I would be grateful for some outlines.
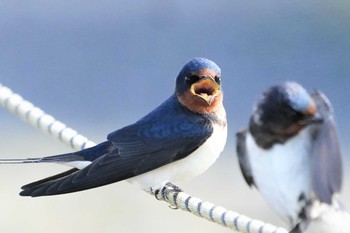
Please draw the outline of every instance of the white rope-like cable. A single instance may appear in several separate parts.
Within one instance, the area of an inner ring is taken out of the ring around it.
[[[19,95],[12,92],[12,90],[5,86],[0,83],[0,105],[4,108],[35,128],[39,129],[44,132],[49,134],[54,137],[69,145],[74,149],[79,150],[97,145],[95,143],[89,140],[85,137],[79,134],[74,130],[70,128],[50,115],[47,114],[42,110],[31,103],[25,100]]]
[[[150,189],[149,192],[157,197],[157,199],[166,201],[168,203],[173,207],[178,208],[191,213],[195,215],[206,219],[206,220],[214,222],[225,227],[227,227],[239,232],[250,233],[287,233],[288,231],[282,228],[274,226],[270,224],[257,220],[252,219],[244,215],[238,213],[213,204],[209,202],[203,201],[197,197],[193,197],[181,191],[180,192],[175,190],[170,187],[167,187],[160,192],[156,192]]]
[[[252,219],[248,217],[215,205],[211,203],[203,201],[199,198],[193,197],[181,191],[177,191],[170,187],[166,187],[159,192],[151,190],[147,191],[151,194],[154,195],[160,200],[166,201],[168,203],[173,207],[178,208],[221,225],[240,232],[251,233],[287,233],[287,230],[265,223],[261,221]],[[7,87],[0,84],[0,105],[16,116],[38,129],[60,140],[75,149],[82,149],[96,145],[94,142],[90,141],[85,137],[77,133],[76,131],[57,120],[29,102],[25,100],[19,95],[13,92]]]

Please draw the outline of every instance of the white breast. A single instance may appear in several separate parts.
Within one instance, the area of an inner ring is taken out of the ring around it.
[[[309,135],[309,131],[307,128],[298,134],[299,135],[290,139],[284,144],[276,144],[270,150],[265,150],[257,146],[252,136],[248,133],[246,141],[247,151],[255,183],[267,203],[278,212],[280,216],[292,222],[297,219],[297,215],[303,203],[298,202],[299,197],[302,192],[308,193],[311,187],[310,166],[310,154],[311,140]]]
[[[151,187],[155,189],[163,187],[167,182],[172,182],[175,184],[182,182],[187,181],[201,174],[209,168],[216,160],[220,154],[223,150],[226,142],[227,134],[227,129],[226,125],[224,126],[214,125],[213,135],[209,138],[208,138],[206,142],[190,155],[184,158],[138,176],[128,179],[128,181],[139,186],[144,189],[147,189]]]

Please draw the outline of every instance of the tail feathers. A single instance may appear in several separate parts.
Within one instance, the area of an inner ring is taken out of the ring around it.
[[[38,158],[32,158],[20,159],[16,158],[12,159],[0,159],[0,164],[15,164],[34,163],[67,163],[75,161],[84,161],[85,159],[81,156],[75,153],[69,153],[65,154],[50,156]]]
[[[77,161],[85,161],[86,159],[78,154],[76,153],[66,153],[68,154],[63,154],[51,156],[41,158],[40,162],[48,162],[48,163],[52,162],[57,163],[61,163]]]
[[[37,163],[41,162],[42,158],[29,158],[25,159],[0,159],[0,164],[15,164],[32,163]]]
[[[66,171],[49,177],[33,182],[23,186],[20,188],[23,190],[22,193],[20,193],[21,196],[25,196],[24,191],[41,185],[50,181],[53,181],[67,176],[79,170],[80,169],[74,168],[71,169]]]
[[[17,159],[0,159],[0,164],[13,164],[34,163],[67,163],[67,164],[76,162],[80,162],[82,161],[87,163],[87,164],[106,154],[110,151],[115,149],[113,145],[110,141],[106,141],[102,143],[101,143],[96,146],[79,151],[71,153],[68,153],[50,156],[44,157],[35,158]]]

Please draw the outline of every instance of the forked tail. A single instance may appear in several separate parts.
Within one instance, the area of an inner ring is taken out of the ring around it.
[[[33,163],[38,163],[43,162],[42,159],[43,158],[28,158],[26,159],[0,159],[0,164],[16,164]]]

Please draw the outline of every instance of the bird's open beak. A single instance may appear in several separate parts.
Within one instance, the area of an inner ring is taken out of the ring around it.
[[[220,87],[215,81],[213,78],[209,77],[205,77],[196,82],[197,83],[192,84],[191,89],[191,93],[203,99],[208,105],[212,105],[211,104],[215,98],[219,93]]]

